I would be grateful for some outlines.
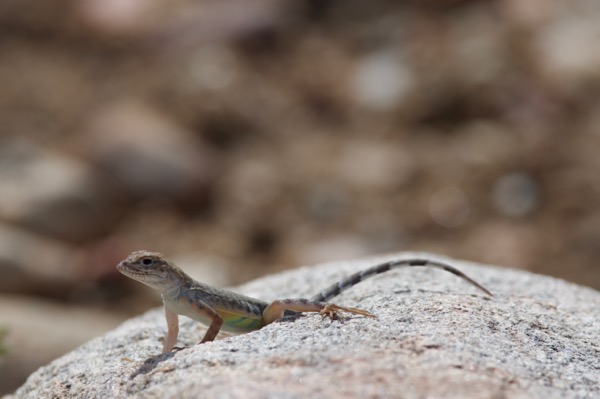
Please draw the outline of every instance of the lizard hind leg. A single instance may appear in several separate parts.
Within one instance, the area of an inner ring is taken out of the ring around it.
[[[322,302],[311,301],[306,299],[285,299],[283,300],[275,300],[263,311],[263,320],[265,324],[269,324],[276,320],[280,319],[284,314],[286,310],[302,313],[303,312],[316,312],[320,314],[324,317],[328,317],[332,319],[340,319],[339,313],[344,312],[375,318],[375,316],[364,310],[355,308],[343,307],[333,304]]]
[[[361,309],[349,307],[342,307],[331,303],[327,303],[319,313],[323,318],[328,317],[332,320],[336,320],[341,318],[340,313],[343,312],[365,316],[365,317],[376,318],[377,316],[372,314],[367,311]]]

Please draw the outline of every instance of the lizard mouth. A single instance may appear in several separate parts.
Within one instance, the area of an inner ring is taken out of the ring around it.
[[[121,262],[116,265],[116,269],[121,272],[123,272],[127,270],[126,266],[128,265],[124,262]]]
[[[124,261],[117,264],[116,269],[121,273],[127,276],[131,277],[141,275],[144,273],[139,272],[132,268],[130,264]]]
[[[144,279],[152,279],[152,276],[147,273],[143,271],[138,270],[134,267],[132,267],[130,263],[124,261],[119,263],[116,267],[119,272],[127,276],[136,280],[141,281]]]

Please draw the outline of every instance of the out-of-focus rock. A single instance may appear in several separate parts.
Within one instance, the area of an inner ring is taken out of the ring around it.
[[[522,173],[512,173],[500,177],[494,186],[492,192],[493,200],[497,208],[504,214],[510,216],[524,216],[533,211],[538,204],[539,198],[538,186],[534,180],[526,174]]]
[[[498,16],[483,8],[479,9],[475,8],[471,12],[462,14],[457,19],[449,19],[446,34],[443,38],[438,38],[444,41],[444,49],[448,59],[439,61],[448,63],[448,71],[453,79],[457,80],[464,87],[470,90],[480,87],[491,86],[500,81],[510,66],[510,50],[506,41],[507,27],[499,22]]]
[[[280,24],[284,14],[290,8],[288,2],[277,0],[228,0],[216,2],[199,2],[160,0],[83,0],[75,2],[74,13],[82,28],[99,34],[108,38],[134,38],[149,42],[158,39],[169,47],[192,46],[196,44],[242,36],[247,33],[254,32]]]
[[[401,141],[380,142],[376,140],[358,138],[341,143],[338,154],[334,159],[334,170],[337,180],[349,185],[355,190],[382,190],[388,187],[403,187],[415,173],[414,155],[405,150]]]
[[[395,50],[386,50],[367,55],[361,61],[357,62],[356,69],[352,84],[354,87],[354,92],[357,102],[371,109],[385,111],[389,111],[400,106],[414,88],[414,77],[411,70],[404,57]]]
[[[167,116],[152,107],[136,101],[123,101],[112,105],[99,112],[90,123],[81,142],[83,152],[101,168],[121,184],[122,190],[127,190],[136,198],[152,197],[156,199],[179,200],[198,206],[205,197],[208,185],[213,177],[215,159],[203,145],[194,139],[193,133],[180,126]]]
[[[73,286],[81,274],[75,258],[76,250],[61,242],[36,235],[28,231],[0,224],[0,281],[0,292],[42,292],[51,294],[64,290],[66,286]]]
[[[65,11],[70,10],[73,0],[57,0],[50,2],[41,2],[34,0],[3,0],[0,7],[0,24],[4,30],[7,27],[12,28],[25,29],[31,32],[44,33],[68,30],[71,26],[70,13]]]
[[[538,257],[544,258],[548,253],[547,248],[545,252],[539,239],[539,235],[531,224],[524,223],[510,222],[503,220],[494,220],[480,226],[478,229],[471,232],[461,241],[473,251],[475,257],[486,262],[495,262],[526,269],[535,262]]]
[[[61,241],[42,235],[37,235],[27,230],[0,223],[0,293],[14,293],[36,295],[65,300],[72,300],[87,304],[107,302],[106,295],[113,295],[114,287],[108,287],[104,284],[119,275],[113,266],[133,249],[138,249],[133,240],[124,235],[91,242],[84,246],[73,246]]]
[[[570,3],[563,3],[559,6],[555,7],[552,14],[536,32],[533,43],[537,56],[539,68],[546,73],[548,79],[568,93],[579,88],[587,82],[596,81],[600,76],[600,51],[598,51],[598,39],[600,35],[600,25],[597,21],[600,17],[600,2],[587,0]]]
[[[433,194],[429,202],[429,211],[433,220],[439,224],[446,227],[455,227],[459,226],[465,222],[471,210],[470,201],[464,191],[457,187],[444,187]]]
[[[161,0],[82,0],[75,2],[75,14],[79,19],[83,26],[92,30],[102,33],[113,35],[117,34],[121,36],[126,36],[134,34],[138,35],[152,31],[160,20],[169,10],[165,1]]]
[[[111,188],[89,165],[83,161],[58,152],[42,148],[30,142],[18,140],[6,141],[0,148],[0,215],[3,219],[41,233],[47,234],[70,241],[80,241],[94,237],[105,232],[112,226],[111,222],[118,216],[120,207],[118,195]]]

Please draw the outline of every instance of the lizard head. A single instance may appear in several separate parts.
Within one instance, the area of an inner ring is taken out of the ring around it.
[[[165,258],[161,253],[146,251],[137,251],[131,253],[127,258],[118,263],[116,267],[118,271],[127,276],[161,292],[169,291],[178,286],[182,281],[178,278],[183,272],[179,273],[180,269]]]

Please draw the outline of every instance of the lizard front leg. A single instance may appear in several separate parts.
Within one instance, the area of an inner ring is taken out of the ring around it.
[[[167,324],[168,331],[166,336],[164,342],[162,353],[166,353],[171,351],[175,344],[178,336],[179,328],[178,318],[178,314],[170,310],[165,306],[165,313]]]
[[[265,325],[270,323],[283,317],[286,310],[298,312],[318,312],[325,317],[329,317],[333,319],[337,318],[339,312],[346,312],[365,316],[375,318],[376,316],[362,309],[342,307],[337,305],[328,303],[311,301],[304,299],[285,299],[283,300],[275,300],[265,309],[262,316]]]
[[[207,331],[202,339],[199,343],[200,344],[207,342],[213,341],[219,332],[221,327],[223,323],[223,319],[215,310],[205,305],[203,307],[203,313],[211,318],[211,322],[209,327]],[[195,305],[199,307],[201,305]]]
[[[202,302],[197,301],[187,298],[183,300],[178,300],[179,306],[172,309],[172,302],[169,302],[165,302],[165,314],[167,322],[168,330],[165,340],[162,353],[170,352],[173,349],[177,339],[179,329],[178,322],[178,313],[174,310],[181,310],[182,302],[184,307],[186,316],[203,322],[207,319],[211,320],[209,327],[202,340],[198,343],[200,344],[214,340],[220,330],[223,323],[223,319],[213,308]],[[174,348],[178,350],[183,348]],[[169,303],[171,306],[166,305]]]

